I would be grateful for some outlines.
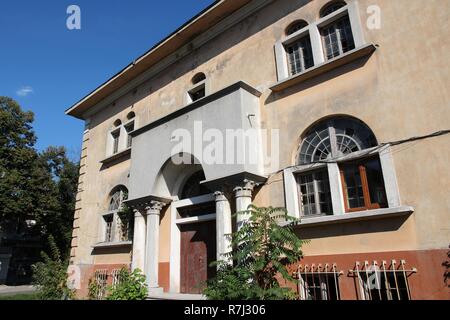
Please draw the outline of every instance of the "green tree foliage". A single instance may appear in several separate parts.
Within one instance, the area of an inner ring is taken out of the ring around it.
[[[147,298],[148,290],[146,284],[145,277],[139,269],[136,269],[131,272],[128,269],[124,268],[120,270],[119,277],[119,283],[114,286],[110,286],[107,290],[109,293],[106,299],[109,300],[144,300]]]
[[[35,175],[35,166],[38,156],[34,148],[36,138],[32,129],[32,124],[34,117],[33,112],[24,112],[14,100],[6,97],[0,97],[0,209],[0,226],[4,231],[19,232],[21,228],[34,210],[36,202],[35,192],[36,188],[34,179]]]
[[[47,239],[51,234],[63,257],[68,256],[69,250],[78,176],[78,165],[69,160],[64,147],[51,147],[39,154],[34,147],[36,138],[32,128],[33,112],[24,112],[14,100],[6,97],[0,97],[0,229],[7,233],[16,234],[23,236],[38,236],[43,239],[44,249],[49,253],[51,249],[47,244]],[[35,221],[36,223],[32,228],[26,221]]]
[[[40,204],[36,211],[35,218],[38,226],[43,237],[46,238],[51,234],[54,238],[57,245],[61,250],[64,257],[68,256],[72,232],[73,216],[74,212],[79,170],[78,165],[69,160],[64,147],[49,147],[39,155],[39,167],[43,172],[44,179],[49,185],[47,189],[49,192]]]
[[[236,214],[244,214],[249,215],[248,221],[244,223],[240,230],[232,235],[233,251],[225,256],[234,262],[231,264],[224,261],[217,262],[218,266],[217,276],[208,282],[204,293],[209,299],[220,300],[242,300],[249,299],[266,300],[295,299],[295,294],[291,289],[281,287],[277,278],[280,277],[285,280],[293,283],[297,282],[288,271],[288,266],[298,262],[302,257],[301,247],[306,242],[299,239],[294,232],[293,227],[297,220],[289,216],[284,208],[259,208],[251,205],[248,210]]]
[[[68,260],[63,260],[60,251],[55,242],[55,241],[51,235],[48,240],[50,249],[51,255],[47,255],[46,253],[42,253],[42,262],[39,262],[33,265],[33,283],[38,287],[38,295],[41,300],[54,300],[69,299],[74,297],[74,293],[67,285],[68,276],[67,272],[68,264]]]

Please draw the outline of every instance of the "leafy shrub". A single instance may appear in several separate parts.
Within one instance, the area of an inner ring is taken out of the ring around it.
[[[109,294],[106,299],[109,300],[146,300],[148,292],[147,288],[145,275],[142,274],[141,270],[137,269],[131,272],[127,268],[122,268],[119,273],[119,279],[118,283],[114,286],[107,287]]]
[[[293,226],[298,220],[289,216],[284,208],[260,208],[251,205],[247,211],[236,213],[249,215],[249,219],[243,225],[239,231],[231,235],[233,251],[224,256],[233,262],[217,261],[218,269],[216,277],[208,281],[207,287],[204,292],[208,299],[221,300],[243,300],[247,299],[268,300],[295,299],[297,295],[289,288],[281,287],[276,277],[281,276],[284,280],[294,283],[298,282],[289,272],[287,266],[297,262],[302,258],[301,246],[306,242],[299,239],[293,230]],[[286,222],[283,226],[279,225],[280,220]]]
[[[74,296],[74,291],[68,288],[67,284],[68,276],[67,271],[68,265],[68,261],[63,261],[61,258],[61,254],[57,246],[53,237],[49,235],[49,244],[51,255],[50,256],[43,252],[41,254],[43,261],[37,263],[32,266],[33,272],[33,283],[38,289],[37,294],[40,300],[51,300],[72,299]]]

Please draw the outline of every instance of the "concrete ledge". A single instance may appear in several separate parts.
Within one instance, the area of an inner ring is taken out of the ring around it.
[[[369,55],[376,50],[376,46],[372,44],[368,44],[358,48],[356,48],[341,55],[335,58],[310,68],[302,72],[292,76],[286,79],[282,80],[270,87],[271,90],[275,92],[281,91],[293,85],[298,84],[312,78],[320,75],[324,73],[332,70],[349,63],[363,57]]]
[[[132,246],[132,241],[123,241],[119,242],[108,242],[98,243],[92,246],[94,249],[107,248],[111,248],[128,246]]]
[[[100,163],[105,164],[109,163],[114,161],[125,157],[131,154],[131,148],[127,148],[127,149],[121,151],[115,154],[100,161]]]
[[[313,227],[321,225],[328,225],[333,224],[354,222],[361,221],[379,219],[396,217],[410,214],[414,212],[414,208],[409,206],[399,206],[401,207],[379,209],[356,212],[340,214],[341,215],[334,215],[315,217],[303,217],[300,223],[296,225],[297,228],[308,227]]]

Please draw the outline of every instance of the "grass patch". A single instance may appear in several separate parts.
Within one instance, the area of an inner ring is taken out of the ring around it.
[[[22,293],[20,294],[2,295],[0,295],[0,300],[39,300],[37,294],[35,293]]]

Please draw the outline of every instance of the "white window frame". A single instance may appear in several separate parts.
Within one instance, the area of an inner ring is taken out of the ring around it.
[[[107,135],[106,158],[113,156],[131,148],[132,147],[128,147],[128,139],[129,133],[126,128],[134,122],[134,131],[137,127],[137,122],[136,118],[132,118],[132,119],[115,127],[108,131]],[[114,152],[114,139],[113,134],[119,131],[119,139],[118,148],[117,152]]]
[[[310,24],[306,27],[290,35],[283,39],[276,42],[275,47],[275,57],[277,69],[278,82],[299,75],[306,71],[292,75],[290,74],[287,56],[286,46],[309,33],[313,55],[314,66],[329,63],[335,59],[326,60],[325,58],[324,47],[320,30],[324,27],[346,15],[348,15],[352,31],[355,47],[353,50],[357,50],[367,44],[365,40],[359,10],[358,1],[355,0],[349,3],[345,6],[326,16]]]
[[[203,98],[203,97],[199,99],[194,101],[190,95],[204,88],[205,94],[204,98],[205,97],[207,96],[208,92],[207,80],[205,79],[201,81],[197,83],[188,89],[186,93],[186,104],[189,104],[199,100]]]
[[[125,144],[125,148],[127,149],[132,147],[132,143],[131,141],[131,145],[130,146],[128,142],[130,138],[132,140],[132,139],[130,135],[130,131],[131,132],[135,130],[136,130],[136,122],[134,118],[123,124],[124,130],[126,134]],[[129,128],[132,124],[133,126],[133,130],[129,131],[128,130],[128,126]]]
[[[322,163],[315,163],[307,165],[300,165],[284,169],[284,182],[286,207],[290,215],[296,218],[310,218],[310,216],[305,216],[301,210],[298,194],[298,189],[296,175],[319,169],[327,168],[328,172],[333,213],[334,216],[348,214],[345,210],[343,189],[341,181],[341,177],[339,168],[339,164],[351,160],[355,160],[362,159],[378,155],[380,160],[385,187],[388,205],[388,209],[400,208],[401,202],[392,154],[390,145],[385,145],[381,147],[376,147],[352,153],[336,160],[336,162]],[[379,209],[361,211],[361,213],[378,210]],[[357,215],[358,212],[351,212]]]

